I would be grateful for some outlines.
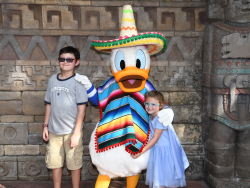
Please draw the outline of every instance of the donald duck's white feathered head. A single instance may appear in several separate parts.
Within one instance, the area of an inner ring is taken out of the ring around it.
[[[111,53],[111,70],[121,90],[128,93],[141,91],[145,86],[146,81],[148,78],[150,67],[150,55],[158,53],[166,49],[167,42],[163,34],[156,32],[150,32],[138,33],[136,28],[134,16],[132,8],[130,5],[125,5],[123,8],[122,20],[121,22],[120,35],[119,39],[107,40],[108,41],[94,40],[92,41],[91,45],[95,47],[96,50]]]

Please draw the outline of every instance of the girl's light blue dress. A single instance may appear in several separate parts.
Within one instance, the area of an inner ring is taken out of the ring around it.
[[[186,186],[185,175],[184,173],[186,168],[190,165],[188,161],[185,153],[173,128],[172,123],[168,127],[164,127],[163,124],[158,121],[158,115],[151,122],[151,116],[149,116],[150,120],[149,122],[150,128],[150,139],[152,139],[154,134],[155,128],[160,129],[164,129],[163,133],[156,144],[150,149],[150,157],[147,169],[146,180],[145,184],[152,188],[156,188],[160,186],[164,187],[181,187]]]

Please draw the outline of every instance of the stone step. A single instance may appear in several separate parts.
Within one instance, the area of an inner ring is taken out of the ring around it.
[[[51,181],[39,181],[35,182],[21,181],[9,182],[11,181],[1,182],[0,184],[0,188],[45,188],[43,187],[49,188],[53,188],[53,182]],[[187,186],[184,188],[209,188],[204,181],[187,181]],[[111,181],[109,188],[126,188],[126,182],[124,181]],[[94,188],[95,184],[95,182],[93,181],[81,181],[80,186],[80,188]],[[70,181],[63,181],[62,184],[62,188],[71,188],[72,186]],[[144,181],[140,181],[137,186],[136,188],[149,188],[149,186],[145,185]]]

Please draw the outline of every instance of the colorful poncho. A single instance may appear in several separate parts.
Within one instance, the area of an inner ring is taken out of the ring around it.
[[[96,134],[96,148],[97,152],[102,152],[109,149],[125,144],[125,148],[127,152],[135,154],[142,150],[142,149],[147,142],[149,134],[148,116],[144,108],[144,100],[145,102],[144,94],[149,91],[155,90],[154,86],[147,80],[144,89],[139,92],[130,93],[126,93],[121,90],[119,86],[114,77],[112,77],[103,84],[98,88],[99,107],[101,111],[102,116],[97,129]]]

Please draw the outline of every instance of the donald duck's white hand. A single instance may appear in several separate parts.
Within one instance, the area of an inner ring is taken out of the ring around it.
[[[89,80],[87,76],[81,75],[77,73],[76,72],[75,80],[76,80],[81,83],[85,86],[86,90],[89,90],[92,86],[92,84]]]
[[[173,120],[174,114],[172,109],[168,108],[169,109],[162,109],[162,110],[158,112],[158,115],[159,119],[158,119],[160,123],[164,123],[162,124],[166,127],[171,124]]]

